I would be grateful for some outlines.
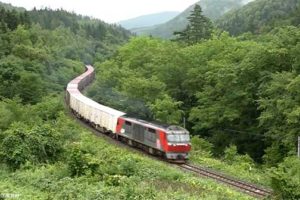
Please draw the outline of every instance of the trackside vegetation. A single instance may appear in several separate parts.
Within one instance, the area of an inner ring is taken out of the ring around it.
[[[48,9],[28,11],[5,6],[0,8],[1,19],[0,24],[0,178],[0,199],[101,199],[197,199],[201,198],[212,199],[225,198],[248,199],[252,198],[209,180],[202,179],[182,172],[163,163],[155,162],[141,154],[117,147],[113,144],[95,136],[87,130],[79,126],[65,111],[63,95],[65,85],[74,77],[83,72],[85,63],[101,62],[114,53],[117,47],[126,42],[131,35],[125,30],[117,26],[69,13],[62,10],[53,11]],[[155,108],[159,110],[169,101],[167,96],[165,101],[159,101]],[[177,120],[180,113],[176,116],[167,120],[173,121]],[[165,113],[157,114],[163,117]]]
[[[190,162],[212,168],[248,181],[274,188],[274,199],[300,199],[300,161],[296,156],[297,140],[300,130],[300,92],[300,49],[299,2],[290,0],[257,0],[244,7],[231,11],[217,22],[212,22],[202,15],[201,7],[196,7],[188,19],[190,24],[184,29],[178,41],[163,40],[151,37],[135,37],[128,31],[116,25],[110,25],[98,20],[70,13],[63,10],[35,9],[31,11],[0,4],[0,181],[0,199],[86,199],[254,199],[213,181],[193,176],[159,161],[154,161],[143,154],[124,148],[117,147],[113,142],[97,137],[70,117],[64,104],[64,88],[71,79],[83,72],[85,63],[93,64],[96,69],[96,80],[85,93],[98,102],[143,119],[184,126],[191,132],[193,148],[190,155]],[[251,22],[249,26],[234,26],[242,22]]]
[[[140,153],[118,147],[113,143],[97,137],[87,130],[81,127],[77,122],[66,115],[61,97],[47,97],[43,107],[39,104],[24,107],[21,103],[14,101],[6,102],[5,107],[14,106],[15,110],[22,109],[22,122],[15,122],[5,131],[0,133],[1,141],[0,147],[1,151],[0,186],[1,196],[12,194],[17,195],[17,199],[142,199],[197,199],[201,198],[208,199],[230,198],[241,199],[252,199],[252,198],[212,181],[198,178],[160,162],[156,162]],[[44,113],[50,113],[55,110],[56,115],[46,119]],[[36,113],[33,120],[29,118]]]
[[[200,164],[217,169],[253,182],[274,187],[278,198],[288,197],[292,199],[299,199],[298,193],[288,188],[300,188],[299,166],[295,167],[290,163],[298,163],[296,156],[297,152],[297,137],[299,133],[299,94],[298,90],[299,70],[300,30],[298,26],[286,25],[278,26],[269,31],[259,35],[248,32],[235,37],[226,32],[215,29],[209,38],[204,35],[199,39],[201,31],[187,31],[196,29],[201,23],[194,23],[194,17],[199,16],[200,10],[195,7],[194,11],[189,19],[190,23],[185,31],[180,33],[179,42],[168,41],[150,37],[132,38],[129,43],[121,47],[114,57],[103,63],[96,63],[97,74],[101,74],[87,94],[97,101],[147,120],[154,120],[186,126],[193,136],[198,136],[191,141],[204,145],[205,153],[194,144],[194,149],[191,154],[191,161]],[[207,23],[203,19],[201,29],[205,29]],[[295,180],[290,183],[289,176],[294,176]],[[207,26],[209,31],[212,27]]]

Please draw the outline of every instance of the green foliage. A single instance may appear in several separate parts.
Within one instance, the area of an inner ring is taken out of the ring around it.
[[[14,9],[7,9],[1,5],[0,6],[0,13],[1,21],[0,21],[2,24],[6,24],[7,28],[11,30],[15,30],[17,27],[17,26],[21,24],[26,26],[30,26],[31,24],[29,17],[28,12],[24,11],[20,12],[16,12],[18,11]]]
[[[180,124],[183,113],[188,120],[186,124],[189,131],[193,134],[191,160],[253,181],[267,184],[268,180],[254,164],[253,158],[257,161],[265,163],[264,167],[275,166],[288,156],[296,154],[296,138],[299,131],[299,110],[300,30],[296,27],[272,28],[286,24],[298,25],[298,6],[289,0],[285,2],[261,0],[256,2],[268,2],[263,8],[263,13],[255,6],[262,3],[251,3],[248,7],[255,7],[257,14],[242,13],[242,17],[249,14],[245,19],[240,21],[231,34],[238,34],[248,31],[256,33],[273,30],[267,34],[256,36],[248,33],[236,38],[230,37],[228,33],[214,32],[209,40],[186,47],[173,42],[144,37],[131,39],[129,43],[118,50],[110,60],[101,62],[114,53],[116,46],[123,43],[129,37],[128,33],[119,27],[59,10],[53,11],[47,9],[29,11],[30,27],[18,17],[26,14],[13,11],[1,11],[1,15],[12,15],[10,19],[0,18],[0,155],[1,161],[0,180],[0,191],[8,192],[12,189],[22,194],[25,199],[31,199],[35,194],[41,199],[135,199],[155,199],[244,198],[228,189],[203,180],[199,180],[155,162],[112,146],[87,134],[63,113],[63,99],[57,97],[69,80],[83,71],[82,64],[96,62],[98,78],[87,94],[102,103],[147,119],[154,119],[169,123]],[[278,198],[299,198],[297,178],[288,183],[289,177],[298,177],[298,161],[289,158],[271,172],[274,188],[278,188]],[[214,159],[213,155],[223,156],[224,162]],[[263,15],[267,16],[266,21],[257,25]],[[17,169],[12,175],[6,168]],[[210,195],[217,190],[216,196]],[[279,17],[284,20],[274,20]],[[194,26],[199,25],[195,20]]]
[[[242,199],[250,199],[252,198],[211,181],[197,178],[182,172],[177,169],[160,162],[155,162],[151,159],[138,154],[134,153],[127,149],[117,147],[111,143],[96,137],[88,131],[77,125],[75,121],[69,119],[65,116],[59,116],[57,128],[61,130],[61,126],[65,126],[68,131],[78,136],[73,143],[68,140],[64,140],[64,147],[70,151],[65,151],[64,158],[58,162],[39,165],[35,165],[27,164],[20,169],[15,171],[13,174],[2,165],[0,169],[0,189],[2,193],[14,193],[19,194],[21,199],[45,199],[49,198],[58,199],[163,199],[172,199],[176,198],[195,199],[203,198],[206,199],[220,197]],[[92,176],[91,170],[86,170],[86,175],[70,177],[69,165],[65,161],[70,159],[73,153],[77,152],[78,148],[82,159],[76,161],[95,159],[98,160],[99,167]]]
[[[298,109],[297,76],[299,65],[299,28],[294,27],[276,28],[271,33],[257,37],[250,35],[238,38],[230,37],[228,33],[214,33],[211,39],[192,46],[185,47],[179,46],[175,43],[144,37],[132,39],[128,44],[122,47],[112,59],[102,64],[96,63],[97,73],[101,75],[88,92],[91,97],[102,103],[124,111],[132,115],[147,119],[154,119],[169,123],[175,123],[180,124],[183,112],[188,118],[186,125],[192,134],[207,138],[213,145],[212,151],[213,155],[222,156],[225,148],[231,144],[236,145],[239,153],[250,155],[256,161],[261,162],[265,161],[269,166],[279,162],[286,156],[295,152],[295,138],[298,131]],[[267,150],[272,147],[272,151]]]
[[[244,170],[248,171],[252,171],[252,170],[255,166],[254,167],[254,162],[252,158],[248,155],[242,155],[238,154],[237,147],[233,145],[232,145],[225,149],[224,160],[226,162],[230,165],[233,165],[238,168]]]
[[[154,119],[170,124],[177,124],[180,122],[183,110],[179,110],[180,104],[181,106],[182,102],[175,102],[174,99],[173,99],[167,95],[166,95],[161,99],[156,99],[154,103],[151,105],[150,106],[151,111],[154,113]]]
[[[16,87],[18,87],[20,91],[18,91],[19,97],[22,99],[23,103],[29,103],[34,104],[40,101],[45,92],[45,89],[44,84],[42,80],[38,75],[29,73],[24,73],[20,75],[21,77],[19,81],[19,84],[21,84]]]
[[[243,33],[249,32],[258,34],[270,31],[275,27],[280,27],[290,25],[298,26],[300,22],[300,17],[299,13],[300,9],[300,2],[296,0],[259,0],[248,4],[241,8],[230,12],[226,14],[220,19],[216,22],[217,26],[221,29],[229,32],[233,35],[239,35]]]
[[[232,163],[235,161],[236,161],[236,157],[238,156],[237,149],[237,147],[233,145],[231,145],[231,146],[225,149],[225,152],[224,159],[227,161],[225,162]]]
[[[195,5],[192,5],[174,18],[165,23],[149,27],[144,27],[131,30],[139,35],[147,35],[160,38],[167,39],[174,39],[174,31],[184,30],[188,24],[188,18],[193,9]],[[230,11],[240,7],[243,5],[243,1],[239,0],[202,0],[197,2],[203,9],[203,14],[211,20],[215,21],[221,17],[226,13]]]
[[[127,176],[127,177],[131,176],[135,174],[137,170],[137,160],[134,159],[130,157],[124,157],[119,166],[120,174],[123,175]]]
[[[58,92],[62,91],[64,85],[76,75],[83,71],[83,63],[91,63],[95,60],[101,61],[114,52],[116,47],[128,39],[130,35],[128,31],[114,25],[109,25],[97,20],[72,14],[62,10],[53,11],[48,9],[40,10],[35,10],[28,12],[0,9],[0,79],[1,83],[0,90],[0,96],[7,98],[21,97],[23,104],[34,104],[40,102],[42,97],[50,92]]]
[[[299,87],[299,77],[297,74],[289,72],[282,73],[276,73],[271,76],[271,80],[268,84],[264,85],[264,89],[262,90],[260,102],[260,109],[263,111],[259,119],[261,126],[268,130],[266,134],[273,144],[266,151],[265,160],[268,165],[273,165],[281,161],[285,157],[289,155],[293,155],[295,153],[297,137],[299,132],[299,114],[298,112],[299,108],[298,103],[299,97],[299,93],[297,88]]]
[[[21,123],[15,123],[6,131],[2,133],[0,137],[2,138],[0,146],[1,150],[1,160],[14,170],[19,168],[19,167],[27,162],[38,163],[44,163],[56,161],[62,151],[62,141],[60,141],[60,136],[49,124],[37,125],[30,127],[26,126]]]
[[[11,99],[5,99],[1,101],[0,102],[0,130],[6,130],[13,122],[20,121],[23,119],[23,114],[25,110],[22,106],[19,99],[9,100]]]
[[[70,150],[68,162],[68,168],[70,172],[71,176],[80,176],[90,174],[90,175],[94,175],[98,169],[99,167],[99,161],[94,157],[96,156],[90,153],[92,152],[88,152],[79,145],[81,144],[77,144],[75,143],[71,148]]]
[[[59,10],[53,10],[47,8],[39,10],[34,9],[28,14],[33,22],[40,24],[42,28],[51,30],[55,30],[59,27],[64,27],[69,29],[75,34],[83,34],[87,38],[91,38],[95,39],[96,45],[96,49],[104,45],[111,43],[112,45],[124,42],[127,38],[128,40],[129,31],[115,25],[107,24],[100,20],[92,19],[88,17],[79,16],[74,13],[70,13],[61,9]]]
[[[177,41],[181,41],[190,44],[190,45],[195,44],[199,42],[204,39],[208,39],[211,37],[212,29],[212,25],[211,21],[202,14],[202,9],[200,5],[196,4],[193,10],[188,18],[189,22],[187,26],[183,31],[179,32],[174,32],[175,35],[179,35],[180,36],[176,38]]]
[[[202,138],[201,138],[198,136],[194,136],[191,138],[191,142],[193,150],[194,153],[198,153],[205,155],[210,156],[212,151],[213,145],[206,140]]]
[[[299,199],[300,197],[300,162],[299,158],[295,157],[288,157],[286,158],[285,158],[284,162],[280,163],[278,167],[276,168],[272,168],[270,171],[271,181],[271,185],[275,194],[276,199]]]

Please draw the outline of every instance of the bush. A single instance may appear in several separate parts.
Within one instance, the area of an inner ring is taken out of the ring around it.
[[[71,148],[68,162],[68,166],[71,176],[80,176],[89,174],[94,175],[98,169],[100,164],[98,160],[96,159],[94,155],[93,155],[89,152],[85,150],[81,149],[80,144],[74,144]]]
[[[3,162],[7,164],[10,168],[14,170],[18,169],[21,165],[27,162],[36,163],[45,163],[52,162],[58,159],[59,156],[63,149],[59,134],[48,124],[38,125],[32,126],[34,127],[29,127],[21,123],[15,123],[6,131],[1,134],[0,138],[3,139],[0,145],[1,152],[0,155]]]
[[[253,159],[247,154],[244,155],[238,154],[237,147],[234,145],[232,145],[225,149],[225,153],[224,157],[225,161],[226,162],[231,165],[235,165],[234,166],[247,171],[251,171],[255,166]]]
[[[295,157],[287,157],[277,168],[273,168],[270,170],[271,184],[272,187],[277,199],[300,199],[300,159]]]
[[[124,175],[128,177],[134,175],[137,170],[137,161],[135,160],[131,157],[125,157],[121,162],[119,166],[120,174],[123,175]]]
[[[232,164],[237,160],[238,153],[237,152],[237,147],[234,145],[230,145],[229,147],[225,149],[225,153],[224,158],[227,163]]]
[[[200,136],[195,136],[191,138],[192,148],[193,152],[195,152],[203,154],[210,156],[211,154],[211,150],[212,152],[213,145],[204,139],[199,137]]]

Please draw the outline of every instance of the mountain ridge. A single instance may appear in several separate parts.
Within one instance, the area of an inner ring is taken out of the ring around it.
[[[175,11],[166,11],[164,12],[160,12],[151,14],[143,15],[118,22],[117,24],[119,24],[123,27],[127,29],[141,28],[142,27],[153,26],[159,24],[164,23],[173,18],[181,12]]]
[[[195,4],[199,4],[203,10],[203,14],[210,18],[210,19],[214,21],[221,17],[225,13],[231,10],[239,8],[254,0],[201,0],[190,6],[178,15],[172,19],[165,23],[150,27],[143,27],[130,30],[139,35],[151,35],[155,37],[159,37],[165,39],[169,39],[173,37],[173,31],[180,31],[184,29],[188,23],[188,19],[187,18],[192,10]]]

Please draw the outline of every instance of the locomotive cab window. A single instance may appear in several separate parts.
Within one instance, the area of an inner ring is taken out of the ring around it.
[[[155,129],[149,128],[148,127],[148,132],[155,133],[156,133]]]
[[[125,123],[127,126],[131,126],[133,124],[131,122],[127,121],[125,121]]]
[[[180,143],[189,142],[190,140],[190,138],[188,134],[171,134],[167,136],[167,140],[170,142]]]
[[[156,142],[156,130],[151,128],[148,128],[146,132],[146,138],[147,140],[152,142]]]

